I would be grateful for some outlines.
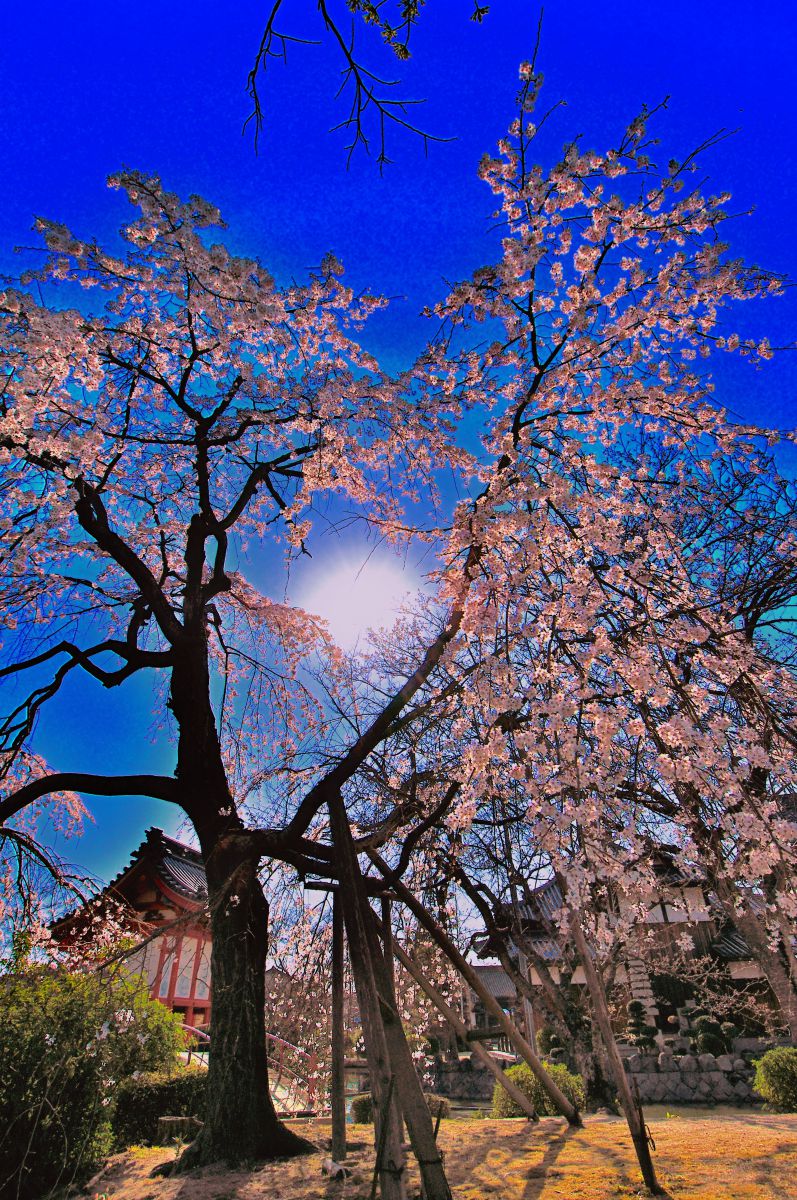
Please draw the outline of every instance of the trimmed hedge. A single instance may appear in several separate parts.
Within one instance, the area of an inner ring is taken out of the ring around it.
[[[539,1082],[525,1062],[509,1068],[505,1073],[525,1095],[529,1097],[539,1115],[557,1115],[557,1111]],[[585,1089],[582,1077],[570,1071],[564,1064],[545,1061],[543,1064],[559,1088],[577,1109],[583,1109],[585,1102]],[[498,1118],[519,1117],[526,1116],[497,1081],[493,1093],[491,1116]]]
[[[773,1109],[783,1112],[797,1112],[797,1047],[777,1047],[768,1051],[755,1062],[756,1071],[752,1087]]]
[[[373,1122],[373,1099],[371,1093],[363,1093],[352,1098],[351,1109],[352,1120],[358,1124],[368,1124]],[[429,1093],[423,1093],[432,1117],[436,1119],[438,1114],[444,1119],[450,1116],[450,1101],[445,1097]]]
[[[168,1116],[203,1117],[208,1073],[202,1068],[186,1067],[174,1073],[152,1072],[124,1080],[117,1089],[115,1114],[113,1123],[114,1143],[117,1149],[125,1149],[131,1145],[150,1145],[156,1142],[159,1117]]]

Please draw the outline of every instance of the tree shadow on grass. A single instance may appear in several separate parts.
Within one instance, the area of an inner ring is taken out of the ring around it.
[[[567,1143],[582,1131],[570,1126],[565,1126],[549,1144],[540,1162],[528,1171],[528,1183],[520,1200],[540,1200],[551,1172]],[[617,1177],[617,1183],[632,1190],[639,1190],[643,1196],[648,1194],[644,1187],[636,1160],[630,1170],[627,1160],[621,1152],[611,1147],[601,1146],[600,1152],[604,1158],[610,1161]],[[669,1191],[663,1189],[658,1194],[662,1200],[677,1200]]]
[[[542,1195],[550,1170],[554,1166],[569,1140],[580,1131],[569,1125],[565,1125],[550,1141],[540,1161],[528,1171],[528,1183],[522,1195],[522,1200],[538,1200]]]
[[[632,1191],[637,1192],[646,1197],[650,1194],[643,1182],[640,1168],[633,1150],[631,1152],[633,1156],[629,1167],[628,1160],[622,1155],[620,1151],[610,1147],[601,1147],[605,1157],[612,1160],[619,1179],[626,1186]],[[660,1184],[661,1190],[656,1194],[663,1200],[676,1200],[675,1196]],[[653,1164],[657,1177],[661,1175],[661,1164],[656,1162],[655,1151],[652,1155]]]
[[[786,1141],[767,1148],[766,1155],[755,1161],[750,1161],[751,1177],[756,1184],[770,1187],[773,1196],[778,1194],[778,1187],[782,1188],[783,1181],[782,1177],[784,1156],[794,1154],[795,1145],[793,1141]]]

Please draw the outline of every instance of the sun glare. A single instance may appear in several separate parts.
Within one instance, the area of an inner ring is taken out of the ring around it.
[[[299,589],[296,600],[303,608],[324,618],[336,643],[345,650],[352,650],[359,641],[364,641],[369,629],[377,630],[390,627],[399,615],[402,605],[419,590],[420,581],[410,568],[404,569],[397,559],[373,556],[364,561],[351,558],[331,564],[316,577],[311,585]]]

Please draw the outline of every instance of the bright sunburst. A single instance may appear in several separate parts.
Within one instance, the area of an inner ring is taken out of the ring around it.
[[[359,640],[363,640],[368,630],[386,628],[394,623],[404,602],[419,590],[420,582],[411,568],[405,568],[394,558],[372,556],[365,560],[351,556],[331,562],[327,569],[320,571],[306,587],[299,586],[295,600],[304,608],[324,618],[336,643],[343,649],[352,650]]]

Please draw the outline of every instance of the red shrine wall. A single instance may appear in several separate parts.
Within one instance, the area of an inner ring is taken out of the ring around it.
[[[181,897],[145,876],[137,881],[138,886],[129,889],[126,899],[150,927],[180,921],[173,932],[166,930],[135,953],[129,961],[132,969],[146,978],[151,996],[181,1015],[185,1024],[197,1027],[207,1026],[210,1018],[211,998],[210,962],[211,940],[207,928],[197,920],[192,920],[192,910]]]
[[[180,1013],[185,1024],[200,1027],[209,1023],[211,1000],[210,977],[211,940],[205,930],[197,927],[182,929],[176,934],[165,933],[154,939],[129,959],[132,969],[145,975],[152,998],[157,998],[169,1008]]]

